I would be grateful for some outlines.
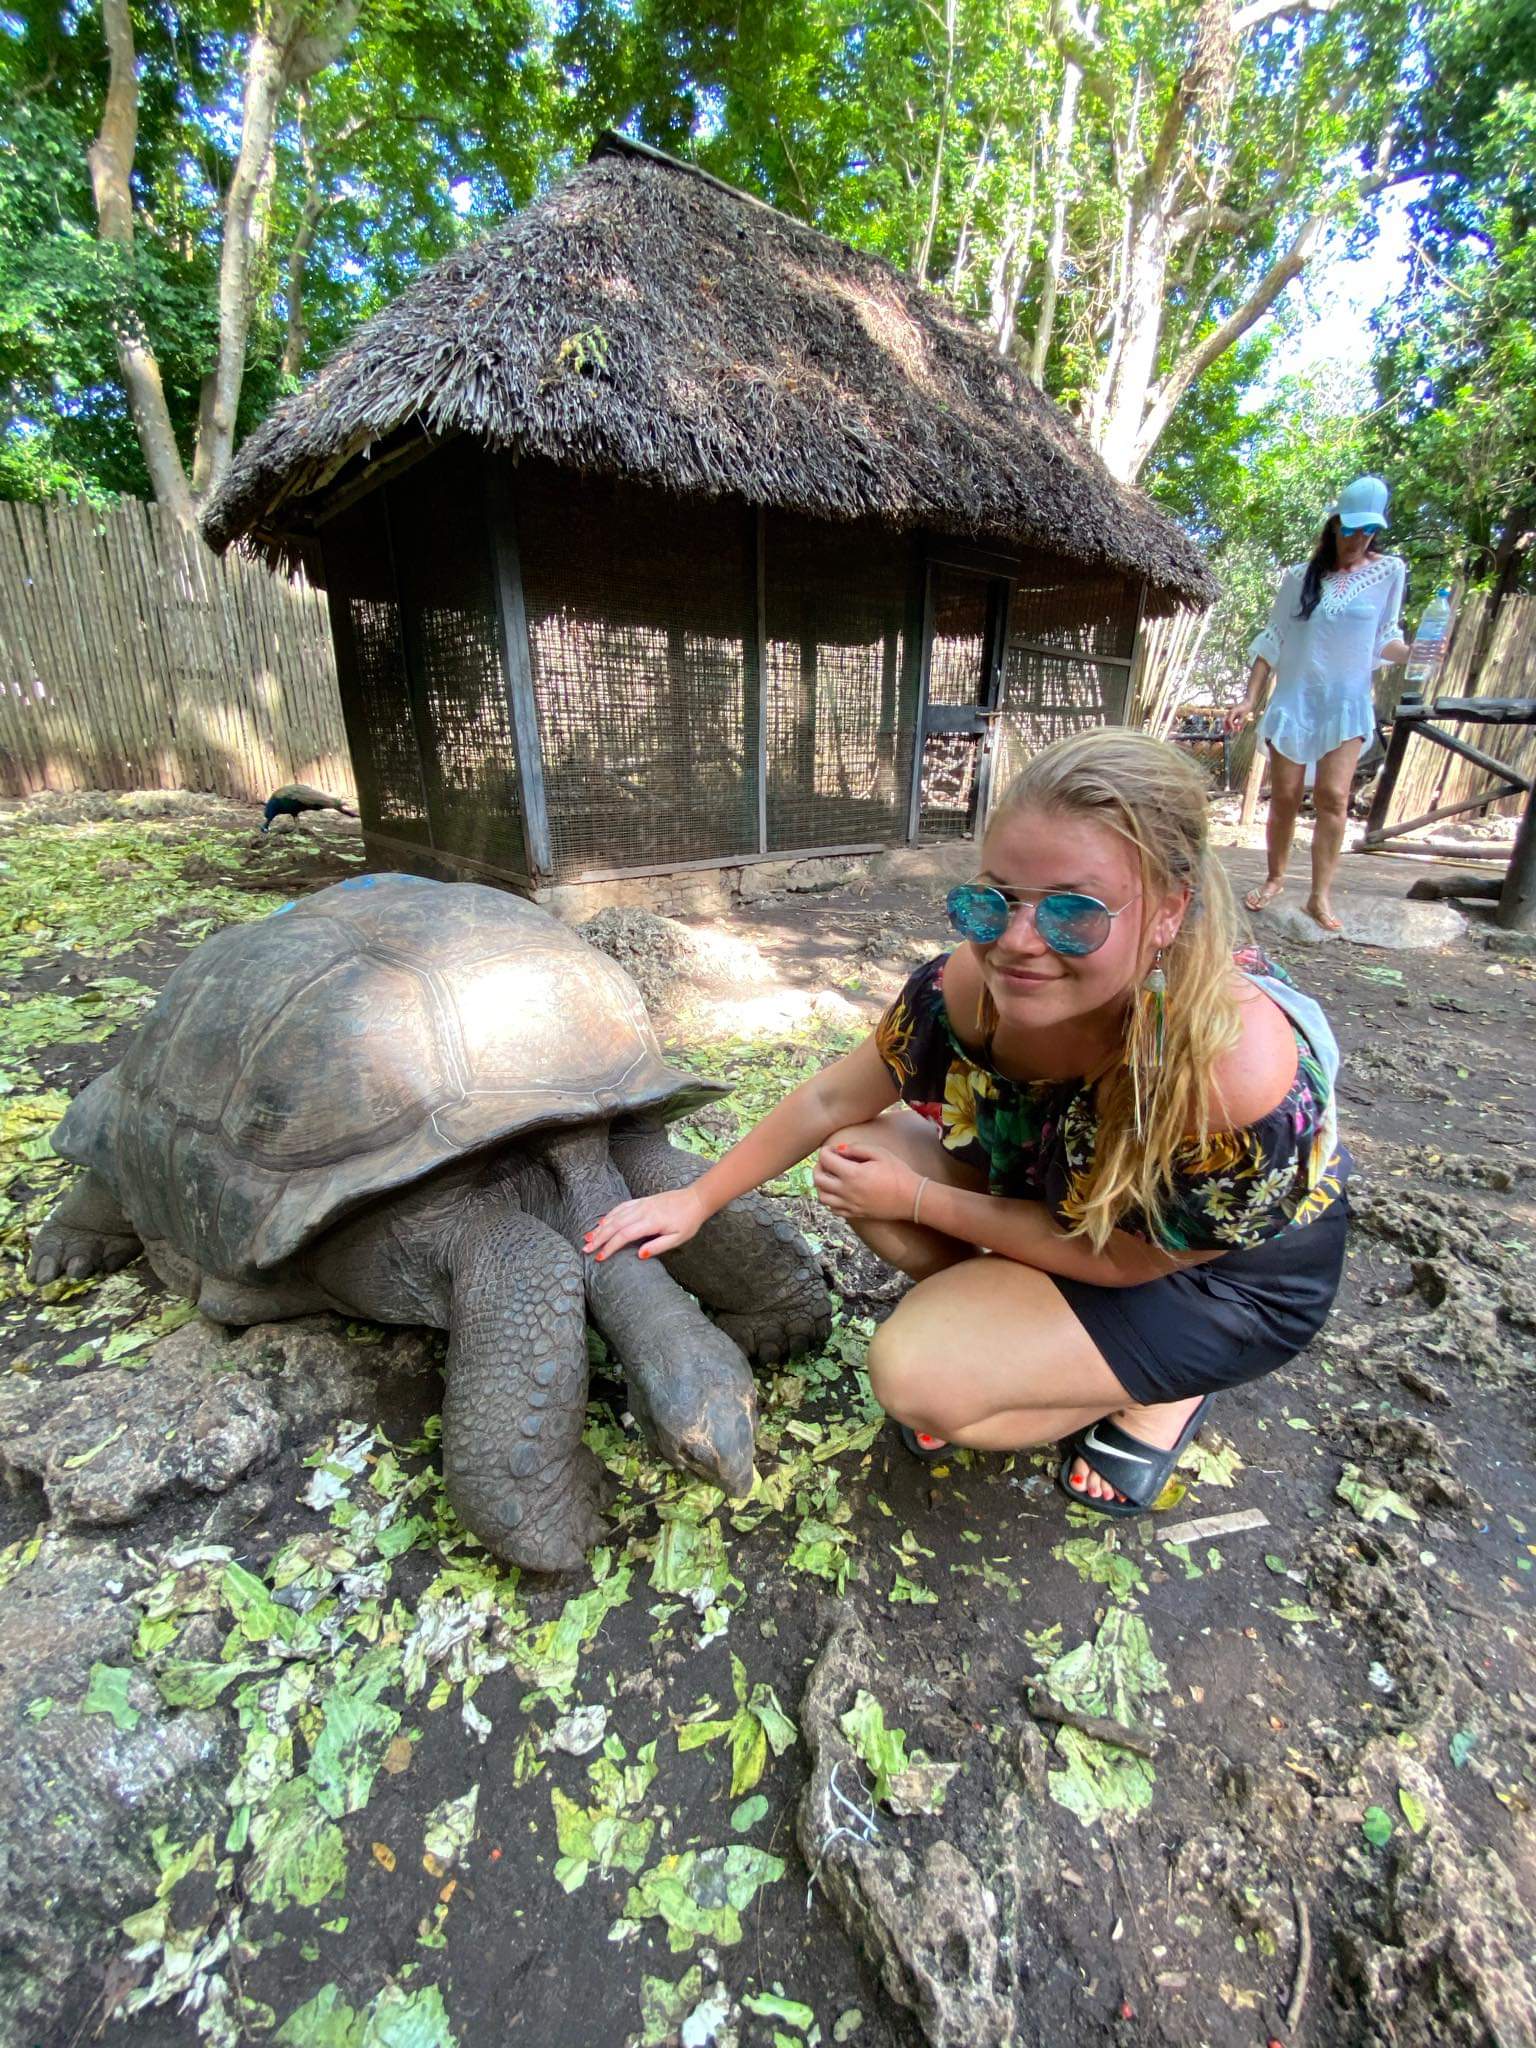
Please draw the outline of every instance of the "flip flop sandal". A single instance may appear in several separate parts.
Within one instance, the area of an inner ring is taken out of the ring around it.
[[[1182,1452],[1198,1430],[1214,1396],[1206,1396],[1192,1413],[1174,1446],[1166,1450],[1143,1442],[1108,1419],[1101,1419],[1069,1438],[1058,1474],[1058,1486],[1069,1499],[1109,1518],[1135,1519],[1149,1511],[1162,1492]],[[1074,1461],[1079,1458],[1126,1498],[1122,1500],[1097,1499],[1071,1486],[1069,1474]]]
[[[944,1455],[951,1447],[947,1440],[941,1439],[926,1432],[919,1432],[906,1425],[897,1424],[897,1433],[905,1449],[913,1456],[924,1462],[930,1462]]]

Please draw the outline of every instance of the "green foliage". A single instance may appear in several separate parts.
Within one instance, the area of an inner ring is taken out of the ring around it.
[[[128,1689],[133,1675],[127,1668],[110,1666],[97,1662],[91,1666],[87,1691],[82,1702],[82,1712],[108,1715],[119,1732],[131,1732],[138,1724],[141,1714],[128,1701]]]
[[[1335,1490],[1338,1498],[1349,1504],[1364,1521],[1384,1524],[1390,1516],[1413,1522],[1420,1520],[1417,1510],[1395,1490],[1387,1486],[1373,1484],[1364,1478],[1357,1466],[1347,1464]]]
[[[1144,1621],[1124,1608],[1113,1607],[1092,1642],[1084,1642],[1057,1659],[1046,1672],[1044,1683],[1062,1704],[1130,1726],[1143,1722],[1153,1696],[1168,1689],[1167,1671],[1153,1651]],[[1135,1814],[1152,1804],[1155,1774],[1150,1760],[1067,1726],[1056,1731],[1055,1752],[1065,1766],[1048,1780],[1051,1797],[1072,1812],[1085,1827],[1093,1827],[1114,1816]]]
[[[1376,1804],[1366,1808],[1362,1821],[1362,1831],[1367,1841],[1374,1847],[1385,1847],[1393,1833],[1393,1824],[1387,1811]]]
[[[870,1693],[861,1687],[851,1707],[840,1718],[840,1728],[872,1775],[874,1798],[900,1816],[940,1812],[950,1783],[961,1767],[958,1763],[936,1763],[920,1747],[908,1751],[905,1730],[888,1726],[882,1704]]]
[[[1536,46],[1536,15],[1513,0],[1438,0],[1425,17],[1424,83],[1408,109],[1417,151],[1432,170],[1410,211],[1416,239],[1406,289],[1381,318],[1377,373],[1385,402],[1372,430],[1377,459],[1399,485],[1399,506],[1436,583],[1463,571],[1475,580],[1489,576],[1536,522]]]
[[[115,334],[138,333],[156,355],[183,461],[190,462],[203,380],[215,365],[222,202],[233,171],[254,11],[201,0],[186,9],[146,0],[133,11],[140,98],[134,174],[135,228],[132,252],[99,242],[86,156],[100,123],[107,68],[98,10],[43,0],[11,19],[0,50],[0,493],[17,497],[121,491],[148,497],[150,485],[120,387]],[[315,368],[358,322],[400,291],[417,270],[528,199],[557,163],[570,110],[559,103],[535,0],[380,0],[368,7],[342,58],[283,101],[252,291],[253,314],[238,426],[247,432],[281,394],[295,251],[303,273],[299,369]]]
[[[452,2029],[440,1989],[435,1985],[423,1985],[411,1991],[396,1983],[387,1984],[361,2012],[349,2006],[334,1983],[324,1987],[286,2020],[273,2038],[280,2048],[457,2048],[457,2038]]]
[[[0,825],[0,976],[14,975],[61,948],[93,958],[113,958],[170,917],[174,935],[192,942],[227,924],[255,920],[279,906],[284,896],[236,886],[249,858],[247,848],[231,834],[191,832],[186,825],[147,819],[133,822],[81,823],[56,827]],[[188,863],[219,878],[189,884],[182,871]],[[129,1001],[133,989],[114,981],[111,991]]]
[[[629,1890],[624,1913],[633,1919],[660,1918],[666,1926],[669,1948],[675,1953],[685,1953],[703,1939],[729,1947],[743,1938],[741,1916],[763,1886],[783,1878],[786,1867],[782,1859],[739,1842],[724,1848],[688,1851],[663,1857]]]
[[[1195,0],[1106,0],[1092,11],[1094,49],[1074,121],[1062,126],[1072,14],[1043,0],[950,0],[943,8],[895,0],[768,0],[745,12],[706,0],[578,0],[557,9],[525,0],[376,0],[339,59],[282,102],[254,283],[241,431],[415,275],[580,163],[600,127],[621,126],[883,257],[944,294],[1027,361],[1046,295],[1057,297],[1044,382],[1097,429],[1126,298],[1125,237],[1152,180],[1163,179],[1179,213],[1169,269],[1159,280],[1154,382],[1231,313],[1309,211],[1321,205],[1343,231],[1360,217],[1352,180],[1400,83],[1406,0],[1360,0],[1278,14],[1191,73],[1201,15]],[[141,90],[132,253],[99,244],[85,158],[100,119],[105,62],[98,14],[43,0],[0,48],[0,366],[9,402],[0,444],[0,488],[17,495],[148,488],[118,385],[113,333],[136,328],[156,352],[183,455],[190,453],[202,382],[213,364],[222,196],[230,180],[252,16],[205,0],[179,11],[145,0],[134,13]],[[1262,340],[1207,368],[1186,404],[1183,444],[1237,446],[1233,394],[1252,380]],[[592,329],[561,347],[561,372],[602,374],[609,338]],[[1049,247],[1058,202],[1063,248]]]

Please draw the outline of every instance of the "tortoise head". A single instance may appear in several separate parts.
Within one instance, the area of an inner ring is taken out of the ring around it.
[[[665,1347],[644,1346],[647,1356],[624,1360],[631,1404],[640,1420],[648,1425],[663,1456],[675,1467],[717,1486],[730,1498],[743,1498],[754,1484],[755,1390],[751,1371],[740,1348],[699,1313],[667,1331]]]

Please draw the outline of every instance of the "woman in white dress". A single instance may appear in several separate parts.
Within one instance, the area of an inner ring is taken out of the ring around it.
[[[1331,905],[1331,890],[1343,843],[1352,778],[1362,744],[1374,729],[1373,675],[1377,667],[1409,657],[1399,624],[1406,580],[1403,560],[1380,550],[1387,523],[1388,486],[1379,478],[1361,477],[1345,488],[1308,561],[1285,571],[1267,624],[1249,646],[1252,663],[1244,701],[1227,713],[1227,729],[1237,731],[1254,717],[1271,673],[1276,686],[1257,738],[1271,753],[1271,799],[1267,827],[1268,876],[1245,899],[1248,909],[1258,912],[1282,890],[1308,769],[1314,769],[1315,822],[1311,850],[1312,884],[1305,909],[1328,932],[1341,928]]]

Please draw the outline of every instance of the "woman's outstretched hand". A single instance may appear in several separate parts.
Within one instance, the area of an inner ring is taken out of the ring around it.
[[[690,1240],[708,1219],[711,1212],[691,1187],[621,1202],[603,1216],[586,1237],[583,1250],[600,1261],[633,1245],[641,1258],[657,1257]]]
[[[849,1220],[910,1221],[920,1177],[909,1165],[891,1153],[849,1144],[823,1146],[813,1172],[813,1181],[821,1201],[832,1212]]]
[[[1224,714],[1223,722],[1225,732],[1230,735],[1241,731],[1252,721],[1256,714],[1255,707],[1245,701],[1234,706],[1228,707]]]

